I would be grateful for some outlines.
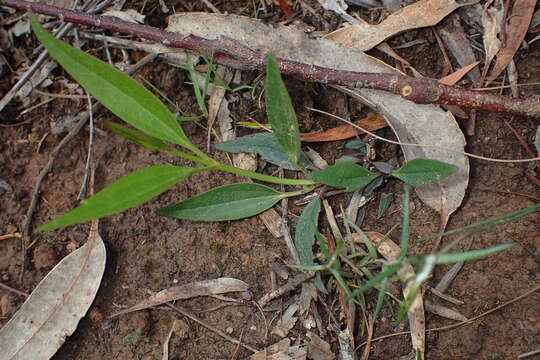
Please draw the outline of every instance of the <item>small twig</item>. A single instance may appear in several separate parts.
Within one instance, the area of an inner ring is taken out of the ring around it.
[[[526,358],[531,356],[540,354],[540,347],[539,349],[529,352],[521,354],[518,357],[518,359],[521,359]]]
[[[263,296],[257,303],[262,307],[263,307],[271,301],[297,288],[301,284],[306,281],[312,278],[316,274],[312,273],[301,273],[296,276],[289,281],[284,285],[277,289]]]
[[[532,98],[518,99],[502,95],[481,93],[468,89],[440,84],[437,80],[426,78],[413,78],[399,74],[365,73],[332,69],[282,58],[278,62],[283,73],[294,76],[304,80],[351,87],[382,90],[396,94],[414,102],[423,104],[432,103],[462,106],[495,112],[540,118],[540,99]],[[130,23],[111,16],[100,16],[39,3],[34,3],[23,0],[0,0],[1,5],[56,17],[68,22],[99,27],[103,29],[135,35],[174,48],[179,48],[197,53],[202,53],[220,64],[245,69],[263,69],[266,64],[266,53],[254,50],[246,45],[228,37],[220,37],[216,39],[209,39],[191,34],[179,34],[139,24]]]
[[[505,303],[490,310],[479,315],[469,319],[466,321],[460,322],[450,325],[426,330],[426,333],[430,332],[434,332],[450,330],[475,321],[492,313],[516,302],[522,299],[539,290],[540,290],[540,285],[529,290],[525,293]],[[401,336],[410,334],[410,331],[401,332],[385,335],[370,340],[373,342],[382,340],[398,336]],[[357,349],[367,344],[367,341],[358,345]]]
[[[12,292],[16,294],[21,296],[28,297],[29,295],[28,293],[18,290],[0,282],[0,288],[1,288],[10,292]]]
[[[13,238],[21,238],[22,236],[23,235],[19,232],[15,232],[15,233],[0,235],[0,240],[3,240]]]
[[[255,353],[259,351],[258,349],[250,345],[246,344],[235,338],[227,334],[211,325],[184,309],[174,305],[168,302],[164,304],[174,310],[193,321],[206,328],[212,331],[223,338],[235,344],[239,345],[252,352]]]
[[[91,156],[93,141],[93,123],[94,125],[93,116],[92,100],[89,93],[87,93],[88,106],[89,122],[89,136],[88,151],[86,161],[83,178],[80,190],[76,200],[80,200],[84,196],[86,191],[86,187],[90,165]]]

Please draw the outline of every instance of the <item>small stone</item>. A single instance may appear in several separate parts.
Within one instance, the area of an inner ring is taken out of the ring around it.
[[[227,327],[225,331],[226,333],[230,335],[230,333],[231,335],[234,331],[233,327]]]
[[[7,282],[10,281],[10,277],[8,273],[3,273],[1,277],[1,278],[3,282]]]
[[[33,260],[34,266],[35,264],[36,269],[50,269],[54,267],[57,263],[57,255],[54,249],[50,246],[46,244],[42,244],[37,247],[34,251]]]

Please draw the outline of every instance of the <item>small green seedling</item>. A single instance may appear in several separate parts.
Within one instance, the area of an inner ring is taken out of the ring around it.
[[[134,331],[134,333],[133,334],[129,334],[124,337],[124,341],[132,343],[133,345],[137,345],[142,341],[146,341],[149,339],[142,335],[142,329],[138,328]]]
[[[71,225],[114,214],[128,209],[151,199],[194,174],[203,171],[226,171],[269,183],[297,186],[302,188],[296,191],[282,192],[261,184],[242,183],[222,186],[175,205],[159,209],[158,214],[175,218],[210,221],[221,221],[238,219],[256,215],[271,207],[281,199],[306,193],[323,184],[344,188],[348,191],[360,189],[382,175],[370,171],[352,161],[342,161],[325,169],[309,172],[309,162],[301,150],[298,122],[291,101],[281,77],[278,63],[272,54],[268,56],[265,88],[267,115],[274,134],[258,134],[253,136],[251,143],[242,139],[244,148],[237,143],[221,144],[222,150],[259,152],[263,158],[271,158],[282,167],[303,171],[305,179],[283,178],[244,170],[217,161],[195,146],[184,133],[177,117],[153,94],[133,79],[105,63],[58,40],[41,27],[35,16],[30,14],[32,27],[37,37],[61,66],[93,96],[112,112],[133,127],[112,123],[108,124],[112,131],[150,150],[169,153],[191,161],[197,166],[185,167],[159,164],[140,169],[125,176],[88,199],[83,201],[82,205],[62,216],[39,227],[43,231]],[[433,160],[416,159],[390,174],[416,186],[441,179],[456,171],[454,166]],[[193,85],[199,107],[205,117],[208,113],[204,102],[210,82],[221,83],[210,61],[206,60],[208,66],[202,91],[199,86]],[[187,67],[193,82],[202,74],[196,72],[192,61],[188,61]]]

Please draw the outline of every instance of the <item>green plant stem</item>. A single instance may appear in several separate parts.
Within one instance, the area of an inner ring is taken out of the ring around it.
[[[221,163],[217,163],[216,169],[255,179],[271,183],[288,185],[303,186],[313,185],[317,184],[315,181],[306,179],[297,179],[281,178],[269,175],[261,174],[254,172],[237,168],[236,167]]]

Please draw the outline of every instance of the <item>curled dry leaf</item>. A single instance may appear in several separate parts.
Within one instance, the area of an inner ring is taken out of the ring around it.
[[[411,333],[412,344],[415,352],[420,351],[423,355],[425,352],[425,318],[422,294],[419,294],[411,305],[408,311],[408,316]],[[366,232],[365,234],[374,245],[379,245],[377,251],[388,261],[395,261],[399,258],[400,252],[400,247],[390,239],[386,239],[380,242],[385,236],[377,232]],[[398,275],[404,286],[403,293],[404,299],[408,296],[413,282],[408,280],[412,279],[416,276],[412,266],[407,264],[398,271]],[[353,234],[353,242],[363,243],[361,237],[357,234]]]
[[[201,281],[173,287],[163,290],[150,297],[146,300],[136,305],[111,316],[111,318],[116,317],[121,315],[155,306],[171,301],[186,299],[195,297],[219,294],[230,292],[241,292],[247,290],[249,286],[244,282],[238,279],[230,278],[220,278]]]
[[[303,142],[320,142],[335,141],[347,139],[363,133],[363,132],[349,125],[343,125],[327,130],[308,133],[304,133],[300,135]],[[362,119],[353,122],[360,127],[372,132],[377,131],[389,125],[382,116],[372,113],[369,114],[369,115]]]
[[[432,26],[438,23],[446,16],[456,9],[466,4],[461,4],[454,0],[422,0],[401,9],[387,17],[384,21],[377,25],[363,24],[356,24],[337,30],[326,36],[326,39],[333,40],[364,51],[370,50],[388,38],[410,29]]]
[[[498,53],[496,62],[491,73],[487,78],[488,83],[492,81],[501,74],[501,73],[512,59],[522,43],[530,25],[537,0],[516,0],[512,8],[512,12],[509,18],[509,22],[506,33],[506,40],[503,46]]]
[[[380,91],[364,89],[353,89],[345,87],[336,87],[367,104],[385,117],[401,142],[427,144],[434,144],[440,147],[403,146],[405,156],[408,161],[417,158],[431,158],[456,165],[460,169],[451,176],[437,183],[423,186],[416,189],[417,193],[426,204],[440,213],[445,223],[450,215],[462,202],[468,182],[469,165],[467,158],[463,155],[465,139],[452,114],[444,111],[437,106],[415,104],[398,96]],[[362,72],[387,73],[397,73],[395,69],[378,60],[350,47],[329,40],[308,38],[305,34],[295,29],[279,25],[267,25],[258,20],[239,16],[192,13],[182,13],[169,17],[168,31],[195,35],[210,39],[233,39],[252,49],[267,53],[271,52],[278,57],[339,70],[352,70]]]
[[[17,312],[0,331],[0,360],[21,359],[44,360],[50,359],[63,344],[68,336],[74,332],[80,319],[84,316],[92,303],[97,292],[105,269],[106,255],[105,245],[96,231],[94,241],[90,241],[61,260],[38,285]],[[88,248],[93,244],[90,252]]]

